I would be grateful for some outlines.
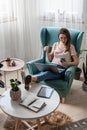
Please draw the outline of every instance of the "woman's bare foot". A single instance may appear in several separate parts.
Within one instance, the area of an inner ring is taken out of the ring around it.
[[[37,81],[37,77],[36,76],[32,76],[31,81],[32,82],[36,82]]]

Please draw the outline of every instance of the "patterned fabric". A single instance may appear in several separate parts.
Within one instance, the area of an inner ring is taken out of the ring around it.
[[[55,130],[87,130],[87,118],[83,119],[82,119],[78,121],[71,123],[60,128],[57,128],[56,126]]]

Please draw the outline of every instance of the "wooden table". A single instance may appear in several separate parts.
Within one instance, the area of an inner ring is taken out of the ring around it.
[[[38,129],[40,130],[41,123],[40,122],[40,118],[44,117],[44,118],[46,122],[46,116],[50,114],[56,110],[60,102],[60,98],[58,93],[54,90],[53,94],[52,95],[49,99],[45,98],[40,98],[43,99],[45,101],[46,105],[45,107],[38,112],[37,113],[30,110],[24,107],[19,104],[19,101],[12,101],[10,97],[9,91],[11,90],[9,88],[3,95],[0,99],[0,105],[3,112],[12,117],[16,119],[16,121],[15,130],[19,130],[19,126],[20,122],[22,122],[26,124],[29,129],[30,130],[34,130],[34,127],[36,126],[30,127],[32,126],[25,121],[28,120],[37,119]],[[31,84],[31,88],[27,91],[26,89],[25,91],[24,84],[21,84],[20,87],[22,93],[21,98],[22,99],[23,99],[28,96],[29,96],[29,92],[30,94],[31,92],[35,94],[36,96],[38,92],[42,86],[41,84],[36,83],[32,83],[34,84]],[[49,86],[44,85],[43,86],[47,87]]]

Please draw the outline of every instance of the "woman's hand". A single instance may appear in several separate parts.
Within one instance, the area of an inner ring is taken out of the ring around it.
[[[52,61],[53,57],[53,53],[51,53],[52,47],[50,46],[45,46],[44,49],[45,52],[46,50],[49,61]]]
[[[62,61],[61,64],[63,66],[69,66],[69,62],[65,61]]]
[[[65,66],[69,66],[78,65],[79,61],[78,62],[78,57],[76,56],[72,56],[73,60],[74,61],[69,62],[67,61],[63,61],[62,60],[61,65]]]
[[[50,46],[46,46],[44,47],[44,51],[46,51],[48,53],[50,53],[52,49],[52,47]]]
[[[44,48],[44,52],[45,50],[47,52],[49,48],[49,46],[45,46]]]

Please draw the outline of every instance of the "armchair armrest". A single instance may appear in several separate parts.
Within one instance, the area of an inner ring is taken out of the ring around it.
[[[33,74],[31,75],[38,73],[39,71],[35,65],[35,63],[44,63],[44,62],[43,58],[41,58],[39,59],[34,60],[27,62],[26,61],[26,65],[30,74]]]
[[[71,86],[74,76],[76,68],[76,66],[71,66],[66,70],[65,75],[65,82],[66,80],[69,84],[69,86]]]

